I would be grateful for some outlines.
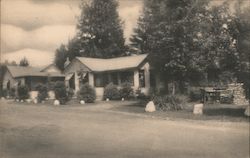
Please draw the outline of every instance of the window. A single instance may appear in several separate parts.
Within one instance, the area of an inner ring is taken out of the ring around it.
[[[139,86],[141,87],[145,87],[145,71],[143,70],[139,70]]]
[[[88,73],[86,72],[82,72],[78,74],[80,81],[81,84],[84,84],[89,82],[89,80]]]
[[[111,78],[111,81],[109,81],[116,85],[118,85],[118,74],[115,72],[110,74]]]
[[[127,72],[121,72],[121,81],[122,83],[127,82],[129,82],[133,87],[134,83],[134,72],[130,71],[125,71]]]
[[[94,77],[94,83],[95,87],[104,87],[108,82],[108,78],[107,74],[101,73],[97,74],[95,74]]]

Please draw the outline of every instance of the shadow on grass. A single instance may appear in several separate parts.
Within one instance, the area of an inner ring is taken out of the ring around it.
[[[214,109],[204,109],[204,115],[211,116],[222,116],[237,117],[245,117],[244,113],[245,109],[241,108],[240,109],[232,108],[218,108]]]

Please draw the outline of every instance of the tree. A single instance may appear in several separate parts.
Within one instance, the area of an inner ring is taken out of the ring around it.
[[[64,44],[60,44],[62,45],[57,49],[56,48],[56,52],[54,62],[56,65],[60,70],[64,70],[64,64],[67,59],[68,55],[68,51],[65,45]]]
[[[245,7],[247,8],[242,8],[242,4],[244,1],[242,0],[238,0],[235,6],[235,16],[232,20],[231,24],[229,28],[231,33],[235,40],[237,52],[239,53],[239,70],[237,74],[237,77],[238,81],[244,83],[244,87],[247,98],[249,98],[250,96],[250,91],[249,93],[250,87],[250,80],[249,82],[250,74],[250,44],[249,46],[250,40],[250,6]]]
[[[108,58],[120,56],[124,55],[125,48],[124,44],[125,40],[123,34],[122,23],[120,19],[117,11],[118,3],[116,0],[92,0],[91,3],[82,3],[81,8],[82,10],[77,27],[78,31],[76,38],[80,41],[80,50],[78,50],[81,56],[95,57],[102,58]]]
[[[20,66],[24,66],[25,67],[29,66],[29,63],[27,59],[25,58],[27,57],[25,57],[21,59],[19,65]]]
[[[141,53],[149,53],[150,61],[153,65],[157,71],[167,83],[172,82],[175,87],[176,82],[181,84],[185,81],[187,81],[189,76],[189,72],[198,72],[202,70],[198,65],[199,60],[198,60],[193,57],[199,56],[199,51],[195,50],[193,43],[194,39],[194,35],[198,33],[199,29],[195,27],[199,24],[198,17],[203,16],[207,13],[206,7],[207,5],[207,1],[183,0],[159,0],[155,1],[151,0],[147,0],[145,3],[143,16],[139,19],[138,26],[135,30],[135,35],[132,36],[131,41],[132,45],[139,49]],[[173,89],[173,93],[175,93],[175,88]]]

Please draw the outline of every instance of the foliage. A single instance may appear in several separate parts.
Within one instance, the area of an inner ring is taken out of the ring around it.
[[[87,83],[81,86],[79,91],[78,94],[78,99],[83,100],[87,103],[93,103],[95,101],[96,97],[96,93],[93,87],[92,87]]]
[[[68,52],[66,46],[62,44],[58,49],[56,49],[55,57],[54,62],[56,65],[60,70],[64,70],[64,63],[65,63],[68,56]]]
[[[72,98],[74,95],[74,89],[71,88],[67,90],[67,95],[69,99],[73,99]]]
[[[27,59],[26,58],[25,56],[24,58],[20,60],[19,66],[25,66],[23,67],[29,66],[29,63]]]
[[[55,98],[60,101],[60,104],[67,104],[65,103],[69,100],[68,99],[67,93],[65,85],[63,81],[57,81],[54,86]]]
[[[201,90],[199,89],[191,89],[189,93],[189,98],[191,102],[194,101],[200,101],[202,98]]]
[[[128,99],[130,99],[134,97],[134,93],[133,89],[131,85],[131,83],[127,82],[123,82],[125,83],[122,83],[120,91],[120,94],[121,98]]]
[[[162,96],[156,96],[153,98],[153,102],[154,102],[157,108],[157,109],[165,111],[172,110],[182,110],[184,105],[187,101],[187,98],[185,96],[175,95],[164,95]]]
[[[6,98],[7,96],[7,89],[0,89],[0,96]]]
[[[109,83],[104,89],[104,99],[108,99],[107,98],[111,100],[117,100],[121,98],[120,93],[116,84],[115,86],[113,83]]]
[[[16,90],[13,86],[8,92],[8,96],[11,98],[15,98],[16,96]]]
[[[48,96],[48,89],[46,85],[42,84],[38,84],[36,87],[36,89],[38,92],[38,97],[37,95],[38,99],[38,102],[41,102],[45,100]]]
[[[97,57],[102,58],[107,58],[119,56],[123,55],[124,50],[125,48],[124,44],[125,40],[123,36],[122,23],[120,19],[117,11],[118,3],[116,0],[93,0],[89,3],[82,3],[81,7],[82,11],[77,25],[78,31],[77,37],[80,41],[80,49],[79,51],[81,56]]]
[[[237,36],[238,34],[233,22],[234,17],[229,10],[229,6],[227,2],[222,5],[210,7],[209,1],[181,0],[145,0],[143,14],[138,21],[138,26],[135,30],[135,33],[130,40],[134,49],[139,49],[138,53],[149,53],[150,61],[157,71],[166,82],[171,82],[175,85],[185,81],[192,82],[198,82],[207,78],[210,80],[220,80],[219,76],[226,71],[230,72],[234,77],[239,69],[240,55],[236,48],[235,41],[237,42],[236,34]],[[244,30],[248,30],[246,26]]]
[[[20,85],[19,87],[18,85],[17,92],[19,101],[20,100],[24,100],[29,98],[29,88],[25,85]]]

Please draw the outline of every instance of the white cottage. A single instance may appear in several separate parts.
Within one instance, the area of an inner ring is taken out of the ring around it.
[[[139,90],[146,95],[149,93],[150,85],[150,66],[147,60],[147,53],[142,55],[138,55],[122,57],[107,59],[91,58],[83,57],[77,57],[70,62],[70,63],[65,66],[64,75],[65,73],[65,83],[67,87],[72,88],[77,92],[79,89],[81,84],[88,83],[95,88],[96,92],[98,98],[102,98],[104,90],[104,87],[108,84],[112,82],[113,84],[120,85],[124,82],[130,82],[134,90]]]

